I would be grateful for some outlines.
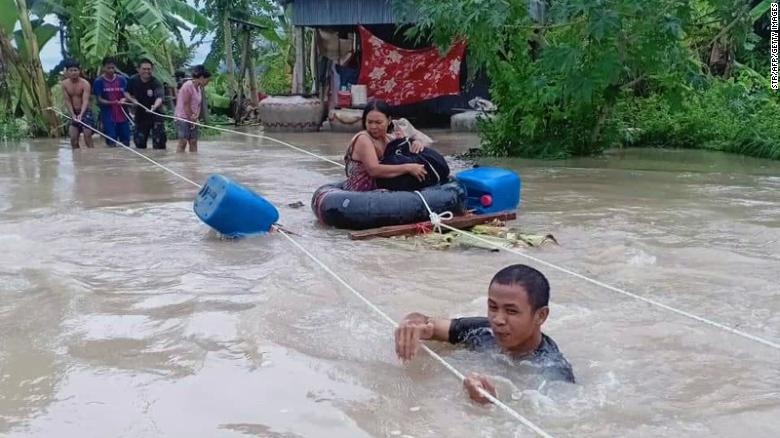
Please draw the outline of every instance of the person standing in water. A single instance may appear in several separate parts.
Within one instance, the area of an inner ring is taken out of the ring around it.
[[[159,116],[150,112],[146,108],[154,112],[160,112],[163,103],[164,91],[162,83],[153,76],[153,64],[149,59],[143,58],[138,63],[137,73],[129,79],[125,98],[131,102],[142,106],[135,106],[135,128],[133,138],[136,148],[143,149],[147,148],[147,140],[151,134],[153,149],[166,149],[167,139],[163,119]]]
[[[94,121],[90,107],[91,88],[88,81],[80,76],[81,70],[78,62],[72,59],[65,62],[65,78],[61,83],[63,90],[63,102],[71,116],[71,122],[69,128],[69,132],[70,142],[73,149],[79,148],[79,136],[83,133],[85,144],[87,148],[93,148],[93,144],[92,137],[94,125]]]
[[[395,331],[395,346],[397,356],[404,361],[410,361],[418,354],[421,340],[436,340],[464,346],[480,352],[497,352],[506,355],[514,361],[529,365],[546,380],[556,380],[574,383],[575,379],[571,366],[550,337],[541,332],[541,328],[549,316],[549,283],[542,273],[526,265],[516,264],[507,267],[497,272],[489,284],[487,300],[487,317],[473,317],[449,319],[429,317],[420,313],[409,313],[399,324]],[[496,397],[495,385],[485,376],[473,372],[464,381],[464,385],[471,399],[479,403],[486,403],[490,401],[479,392],[480,388]]]
[[[123,76],[116,73],[116,60],[112,57],[107,57],[103,59],[102,65],[103,71],[102,75],[95,80],[93,90],[101,110],[101,121],[105,134],[109,137],[117,140],[124,145],[129,145],[130,141],[130,130],[129,121],[121,105],[125,104],[125,92],[127,89],[127,79]],[[110,147],[116,146],[113,140],[106,140],[106,145]]]
[[[198,126],[190,122],[195,122],[200,118],[203,100],[203,90],[210,80],[211,74],[201,65],[195,65],[192,70],[192,79],[184,83],[178,91],[175,116],[186,121],[180,120],[175,121],[178,139],[178,143],[177,152],[185,152],[189,142],[189,152],[197,152],[198,144]]]

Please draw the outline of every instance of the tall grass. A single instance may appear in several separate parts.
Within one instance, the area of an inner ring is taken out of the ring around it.
[[[780,101],[777,96],[772,95],[767,85],[746,76],[725,80],[714,80],[700,89],[691,91],[679,105],[675,106],[657,96],[627,100],[620,103],[618,117],[624,133],[623,146],[687,148],[715,150],[763,158],[780,159]]]

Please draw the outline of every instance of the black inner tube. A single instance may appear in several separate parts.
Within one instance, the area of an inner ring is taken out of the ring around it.
[[[428,220],[429,214],[418,194],[406,191],[386,191],[378,190],[366,192],[344,191],[343,182],[336,184],[328,184],[320,187],[313,195],[311,207],[321,222],[339,228],[358,230],[393,225],[410,224]],[[438,213],[449,211],[456,215],[465,213],[465,189],[457,182],[453,181],[445,184],[426,188],[420,191],[433,212]]]

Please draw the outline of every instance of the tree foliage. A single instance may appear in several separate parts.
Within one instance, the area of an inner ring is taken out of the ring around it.
[[[234,59],[242,58],[240,39],[236,37],[243,25],[234,22],[229,19],[237,19],[255,26],[247,26],[251,31],[252,38],[250,42],[251,56],[257,57],[269,50],[289,50],[289,39],[286,35],[286,22],[284,11],[278,3],[272,0],[202,0],[205,14],[215,22],[224,23],[215,29],[210,51],[204,64],[212,70],[216,70],[222,61],[226,62],[226,68],[231,75],[237,69],[235,65],[227,65]],[[233,88],[230,94],[236,93],[237,84],[228,88]],[[232,37],[225,39],[226,33]]]
[[[209,20],[184,0],[0,0],[0,10],[4,11],[0,20],[0,46],[2,50],[4,93],[0,95],[3,113],[12,118],[23,113],[35,133],[58,134],[57,119],[43,109],[51,105],[52,97],[49,89],[59,71],[47,78],[42,69],[39,51],[61,30],[63,43],[63,55],[79,60],[87,73],[93,75],[98,72],[102,58],[109,55],[118,56],[121,65],[129,72],[139,57],[147,57],[157,65],[157,74],[163,81],[173,84],[173,70],[186,62],[191,54],[182,37],[184,31],[206,31],[209,27]],[[60,19],[60,26],[45,23],[42,19],[51,13]]]
[[[184,43],[183,32],[204,33],[211,27],[209,19],[184,0],[37,0],[39,14],[54,13],[65,23],[65,27],[68,56],[79,59],[85,68],[94,74],[99,71],[101,60],[107,56],[117,56],[120,60],[120,65],[127,68],[133,66],[138,57],[147,57],[155,63],[159,75],[167,82],[172,80],[173,70],[182,66],[174,62],[173,52],[188,53],[190,48]]]
[[[223,24],[215,29],[210,51],[204,64],[210,69],[217,70],[224,61],[225,80],[213,88],[210,102],[229,100],[236,95],[247,96],[247,84],[236,81],[235,74],[242,76],[239,67],[245,65],[247,59],[242,52],[242,33],[248,31],[251,36],[248,54],[260,67],[249,74],[260,76],[260,90],[269,93],[289,92],[290,82],[288,61],[292,47],[288,22],[283,9],[278,2],[271,0],[205,0],[203,4],[205,13],[214,21]]]
[[[410,0],[395,0],[396,10],[416,23],[409,33],[417,37],[431,37],[439,46],[446,47],[455,37],[468,40],[470,63],[486,70],[491,81],[491,97],[499,109],[497,117],[481,126],[486,150],[494,154],[553,158],[596,153],[621,141],[622,101],[653,96],[661,98],[671,110],[678,110],[686,98],[708,83],[708,74],[731,74],[721,64],[733,69],[735,55],[753,40],[751,25],[757,11],[751,4],[742,0],[694,0],[686,3],[675,0],[557,0],[548,2],[517,0],[445,0],[434,2],[414,2]]]
[[[52,98],[40,60],[40,48],[52,38],[56,31],[51,25],[45,23],[40,19],[35,19],[28,6],[26,0],[0,0],[0,9],[8,12],[0,23],[0,62],[2,69],[3,89],[8,91],[0,95],[3,99],[2,118],[13,120],[17,114],[23,114],[27,119],[33,132],[53,136],[58,134],[57,119],[51,111],[46,109],[52,105]],[[15,30],[18,24],[19,29]]]

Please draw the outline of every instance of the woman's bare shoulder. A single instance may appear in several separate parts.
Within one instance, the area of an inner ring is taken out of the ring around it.
[[[368,136],[368,132],[364,130],[362,130],[354,135],[350,141],[350,144],[353,143],[359,139],[359,138]]]
[[[361,131],[354,136],[351,141],[351,145],[357,146],[359,145],[362,147],[369,146],[373,148],[373,143],[369,134],[365,131]]]

